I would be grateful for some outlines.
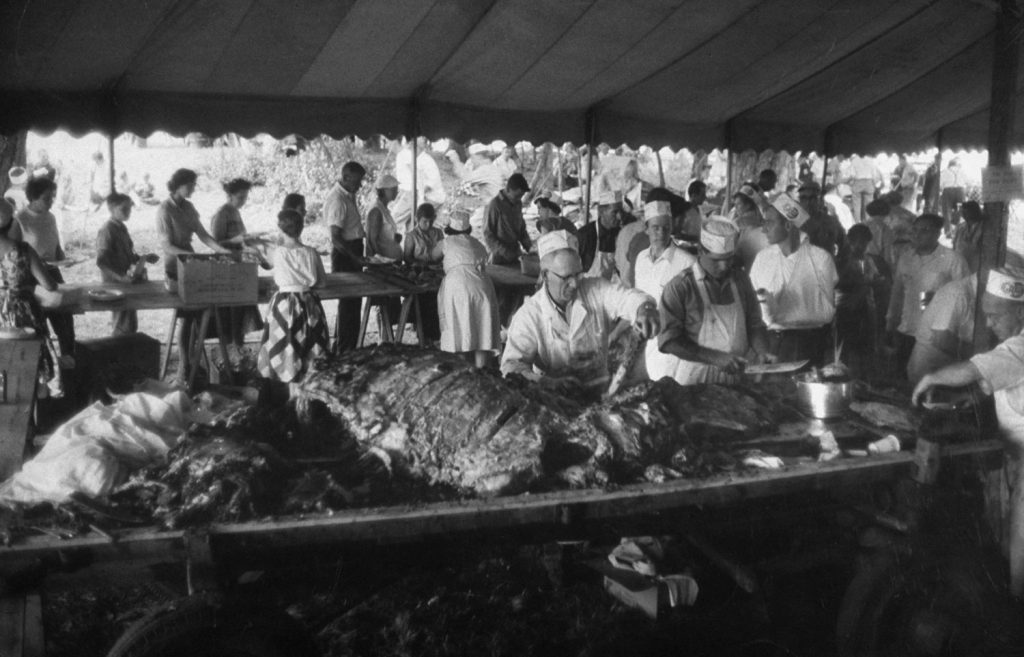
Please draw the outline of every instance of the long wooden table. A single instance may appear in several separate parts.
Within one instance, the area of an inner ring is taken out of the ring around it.
[[[210,539],[214,547],[252,549],[366,541],[377,543],[423,540],[467,532],[576,524],[655,513],[685,507],[726,507],[752,500],[796,493],[848,489],[909,474],[915,459],[910,451],[859,458],[846,458],[825,462],[801,462],[778,470],[733,472],[700,479],[681,479],[660,483],[645,483],[621,486],[613,489],[591,489],[436,503],[348,510],[307,517],[290,517],[231,524],[215,523],[196,530]],[[117,560],[123,559],[183,556],[183,544],[192,532],[185,530],[161,531],[151,528],[108,530],[108,536],[92,533],[62,541],[50,536],[28,536],[0,550],[0,561],[60,550],[89,549],[98,557]],[[943,462],[998,456],[1004,447],[996,439],[942,447]]]

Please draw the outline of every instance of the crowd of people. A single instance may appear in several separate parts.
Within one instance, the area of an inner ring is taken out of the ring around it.
[[[324,198],[323,217],[330,230],[332,272],[360,272],[369,258],[443,267],[446,276],[438,294],[418,295],[426,340],[448,351],[462,352],[483,368],[500,356],[502,371],[595,389],[607,378],[606,358],[611,340],[632,324],[647,343],[633,378],[672,376],[682,383],[736,380],[751,363],[806,361],[817,367],[838,360],[860,375],[890,352],[911,381],[969,354],[973,324],[973,276],[979,265],[981,210],[975,202],[952,199],[953,226],[942,216],[908,210],[908,191],[919,183],[904,157],[889,192],[883,194],[877,167],[867,158],[851,157],[844,172],[846,182],[822,187],[812,178],[777,192],[777,175],[770,168],[738,188],[722,209],[709,205],[704,181],[693,179],[684,196],[660,187],[645,190],[631,162],[616,187],[597,175],[580,177],[591,184],[592,209],[581,212],[581,198],[568,203],[556,193],[532,191],[507,148],[493,162],[476,143],[458,172],[463,179],[475,171],[504,181],[483,209],[482,225],[475,232],[467,212],[456,209],[440,229],[434,201],[444,198],[433,158],[416,183],[428,201],[409,211],[412,160],[396,162],[396,175],[377,176],[374,203],[364,211],[357,199],[368,172],[357,161],[346,164]],[[301,239],[306,199],[297,193],[285,197],[278,219],[280,234],[271,245],[247,232],[242,216],[252,184],[241,178],[224,183],[225,202],[205,225],[190,200],[198,181],[196,172],[182,168],[173,174],[155,215],[167,282],[177,280],[177,256],[193,252],[194,238],[217,254],[254,250],[264,267],[272,268],[279,292],[264,315],[256,306],[224,309],[219,323],[226,328],[230,358],[255,360],[261,374],[288,381],[300,378],[311,357],[357,346],[363,299],[340,300],[332,344],[315,288],[324,281],[324,268]],[[14,207],[3,234],[14,243],[26,244],[53,285],[63,282],[54,263],[64,258],[52,208],[58,185],[41,168],[23,181],[23,170],[9,172],[22,183],[7,198]],[[145,266],[159,256],[135,254],[127,226],[134,201],[117,191],[104,199],[110,217],[97,234],[97,265],[104,282],[129,283],[145,279]],[[530,252],[540,260],[538,291],[523,304],[514,290],[495,288],[484,271],[487,264],[516,266]],[[35,310],[30,323],[54,338],[51,361],[73,364],[74,326],[70,315]],[[177,344],[189,345],[200,313],[182,312]],[[139,324],[132,310],[113,315],[113,334],[133,333]],[[524,200],[532,195],[538,219],[530,231],[524,217]],[[0,311],[3,325],[25,324],[24,313]],[[263,330],[257,354],[245,347],[245,335]],[[180,349],[180,374],[191,370],[189,349]],[[14,275],[5,290],[27,299]],[[398,300],[374,297],[366,302],[388,307]],[[32,271],[26,255],[18,271]],[[940,245],[941,235],[953,235],[949,246]]]

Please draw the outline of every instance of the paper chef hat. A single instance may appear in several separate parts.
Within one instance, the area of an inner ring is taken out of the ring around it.
[[[578,242],[577,238],[566,230],[557,230],[542,235],[537,239],[538,256],[542,259],[547,255],[558,250],[567,249],[578,251]]]
[[[782,193],[777,196],[772,202],[772,206],[788,221],[794,224],[798,227],[802,227],[810,217],[804,208],[788,194]]]
[[[25,168],[18,166],[10,168],[8,175],[12,185],[22,185],[27,183],[28,179],[28,173]]]
[[[379,190],[384,189],[392,188],[392,187],[396,188],[400,185],[394,176],[387,174],[383,174],[376,182],[375,188]]]
[[[610,205],[617,204],[622,202],[622,196],[621,192],[609,190],[603,190],[598,196],[596,202],[597,205]]]
[[[469,213],[464,211],[454,211],[450,218],[448,226],[453,230],[460,231],[464,231],[471,228]]]
[[[468,147],[467,151],[470,155],[474,155],[489,152],[489,147],[481,143],[474,143]]]
[[[653,201],[645,204],[643,214],[645,220],[649,220],[658,216],[671,218],[672,216],[670,203],[666,201]]]
[[[735,224],[724,217],[713,214],[702,223],[700,238],[701,245],[709,252],[713,254],[724,255],[730,254],[735,251],[738,235],[738,230]]]
[[[1024,301],[1024,271],[1004,267],[990,271],[986,287],[986,293],[999,298],[1015,301]]]

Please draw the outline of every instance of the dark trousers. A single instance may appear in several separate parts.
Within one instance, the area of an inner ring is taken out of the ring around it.
[[[361,318],[362,298],[339,299],[333,350],[335,354],[354,349],[357,345]],[[333,248],[331,255],[332,272],[362,272],[361,264],[345,253]],[[364,243],[363,239],[344,241],[347,250],[361,257],[364,253]]]
[[[58,342],[61,355],[73,355],[75,350],[75,340],[74,315],[70,313],[56,312],[45,312],[44,315],[51,325],[54,335]],[[58,267],[45,265],[47,273],[59,284],[65,282]]]
[[[797,361],[809,359],[812,366],[821,367],[825,360],[825,352],[829,341],[830,325],[818,328],[808,329],[774,330],[769,331],[769,351],[781,362]]]
[[[916,344],[916,340],[914,336],[907,335],[897,331],[894,338],[895,344],[896,371],[899,376],[906,376],[907,368],[913,349]]]

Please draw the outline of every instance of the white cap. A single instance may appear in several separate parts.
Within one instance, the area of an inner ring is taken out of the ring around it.
[[[574,251],[578,251],[578,242],[577,237],[565,230],[557,230],[546,233],[540,236],[537,241],[538,256],[542,258],[551,253],[559,250],[570,249]]]
[[[490,150],[493,152],[499,152],[506,148],[507,146],[506,142],[499,140],[494,140],[490,145]]]
[[[671,218],[672,216],[670,203],[666,201],[653,201],[645,204],[643,215],[645,220],[649,220],[655,217],[660,216]]]
[[[735,252],[738,235],[738,230],[735,224],[722,216],[712,215],[701,224],[700,244],[712,254],[727,255]]]
[[[399,185],[398,180],[393,176],[389,174],[383,174],[376,182],[375,188],[378,190],[392,188],[397,188]]]
[[[467,152],[471,155],[481,154],[484,153],[488,153],[490,149],[487,145],[480,143],[475,143],[468,146]]]
[[[621,192],[609,190],[602,190],[598,196],[596,202],[597,205],[610,205],[622,203],[622,196]]]
[[[771,204],[785,219],[798,227],[802,227],[810,217],[806,210],[795,200],[787,194],[781,193],[773,200]]]
[[[22,185],[27,183],[28,179],[28,173],[24,167],[16,166],[9,169],[9,178],[12,185]]]
[[[1024,300],[1024,270],[1004,267],[997,269],[990,270],[985,292],[993,296],[1019,302]]]
[[[453,230],[460,231],[464,231],[471,228],[469,213],[464,211],[455,211],[450,217],[448,226]]]

